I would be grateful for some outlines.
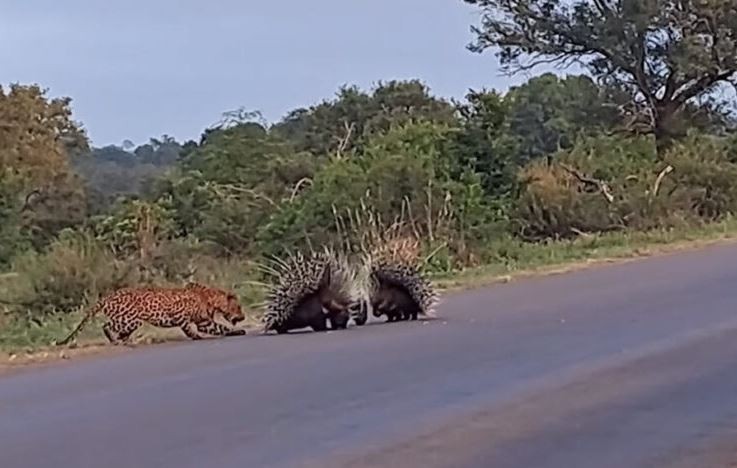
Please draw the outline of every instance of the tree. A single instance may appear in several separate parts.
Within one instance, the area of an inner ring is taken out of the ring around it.
[[[15,200],[0,202],[7,207],[17,206],[21,214],[4,214],[0,223],[18,222],[17,228],[36,247],[42,247],[61,229],[75,225],[83,220],[85,213],[85,194],[78,179],[70,167],[70,153],[86,151],[88,143],[83,129],[72,118],[69,98],[48,99],[45,91],[35,85],[25,86],[16,84],[10,86],[7,91],[0,87],[0,168],[2,181],[12,181]]]
[[[354,158],[331,158],[316,174],[312,183],[299,196],[281,203],[260,229],[257,237],[262,249],[276,253],[297,247],[323,245],[338,241],[348,242],[354,247],[375,236],[397,231],[421,239],[424,244],[446,241],[460,251],[470,242],[490,232],[489,226],[494,214],[486,204],[479,176],[463,164],[453,149],[456,127],[426,120],[394,124],[385,132],[374,135],[366,140],[361,152]]]
[[[58,173],[69,171],[69,152],[86,150],[88,142],[83,130],[71,117],[70,98],[47,99],[45,91],[35,85],[27,86],[14,84],[7,91],[0,86],[0,167],[9,168],[33,184],[43,184]]]
[[[290,144],[258,122],[253,122],[252,115],[245,114],[237,116],[232,115],[220,125],[205,131],[199,143],[187,143],[177,166],[177,170],[156,183],[152,196],[172,211],[178,233],[185,236],[190,235],[218,246],[223,254],[242,253],[252,248],[257,229],[282,200],[291,196],[309,183],[315,172],[314,159],[309,153],[296,153]]]
[[[462,126],[457,138],[458,158],[469,163],[481,174],[485,191],[495,197],[509,196],[514,189],[519,168],[533,159],[551,155],[560,149],[570,148],[578,137],[612,130],[621,119],[613,102],[622,99],[609,88],[599,86],[586,76],[571,76],[560,78],[551,72],[531,79],[522,85],[512,88],[504,95],[491,91],[472,91],[467,94],[465,101],[457,104]]]
[[[471,167],[481,178],[484,191],[495,198],[502,198],[510,195],[516,178],[516,173],[522,162],[517,140],[512,137],[509,124],[510,108],[505,97],[494,91],[481,90],[468,92],[465,102],[457,103],[462,128],[454,137],[454,151],[460,164],[466,167]]]
[[[610,131],[620,123],[621,119],[615,105],[623,100],[611,89],[599,86],[586,76],[569,76],[561,79],[551,72],[531,79],[522,85],[511,89],[505,97],[509,107],[509,132],[519,145],[520,157],[525,161],[549,155],[560,149],[570,148],[578,136]]]
[[[481,52],[489,48],[498,48],[498,56],[505,71],[514,73],[546,63],[564,66],[580,64],[605,84],[614,86],[628,93],[632,100],[628,112],[632,117],[631,123],[654,135],[659,155],[670,145],[674,137],[673,123],[687,104],[708,97],[721,86],[735,84],[737,68],[737,0],[702,0],[698,1],[662,0],[463,0],[469,4],[479,7],[483,13],[480,25],[473,28],[477,40],[468,47],[473,51]]]
[[[14,255],[25,247],[28,247],[28,240],[23,234],[21,228],[21,212],[22,202],[16,194],[21,187],[20,181],[13,175],[11,171],[0,169],[0,269],[6,267]]]
[[[165,135],[160,139],[152,139],[147,143],[129,151],[122,146],[109,145],[101,148],[95,148],[82,154],[75,154],[72,158],[73,167],[83,178],[88,197],[88,211],[97,214],[107,211],[118,197],[132,195],[146,195],[147,190],[156,178],[160,177],[178,161],[182,146],[171,137]]]
[[[387,131],[391,125],[420,118],[448,124],[455,123],[454,107],[450,103],[430,95],[429,89],[419,80],[380,82],[369,94],[354,86],[341,88],[334,100],[325,101],[308,109],[298,109],[290,113],[280,122],[273,127],[273,131],[293,143],[298,151],[308,151],[317,156],[324,156],[347,152],[353,149],[360,150],[366,139],[375,134]]]
[[[150,164],[157,166],[169,166],[174,164],[179,158],[182,147],[174,138],[164,134],[161,139],[151,138],[149,143],[140,146],[135,149],[133,153],[137,156],[139,163]]]

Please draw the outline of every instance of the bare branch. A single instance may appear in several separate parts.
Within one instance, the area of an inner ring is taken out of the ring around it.
[[[265,201],[272,206],[276,206],[276,203],[274,201],[264,194],[255,190],[247,188],[232,184],[222,184],[210,183],[212,184],[207,184],[217,192],[220,188],[236,193],[246,194],[251,196],[256,199],[260,199]]]
[[[684,104],[691,99],[704,92],[717,83],[730,80],[737,73],[737,69],[732,69],[718,73],[714,73],[704,76],[699,79],[694,81],[690,86],[687,86],[677,93],[673,100],[680,104]]]
[[[611,7],[607,2],[606,0],[594,0],[593,2],[595,7],[602,16],[609,16],[613,14],[612,8]]]
[[[570,230],[575,234],[583,238],[592,238],[596,236],[594,234],[582,231],[581,230],[571,226]]]
[[[37,201],[37,199],[42,197],[44,195],[40,189],[34,189],[26,195],[25,199],[20,211],[24,212],[32,209],[32,206],[34,202],[34,197]]]
[[[599,191],[608,203],[613,203],[614,197],[611,193],[609,186],[604,182],[600,180],[586,176],[576,169],[563,163],[558,163],[564,170],[572,175],[582,183],[592,185],[598,188]]]
[[[671,173],[674,169],[672,165],[667,165],[658,175],[655,181],[652,189],[650,194],[649,201],[651,202],[656,197],[658,193],[663,180],[665,176]]]
[[[339,139],[339,144],[335,154],[336,159],[342,159],[343,153],[346,149],[350,143],[351,138],[353,133],[355,129],[355,123],[353,122],[349,124],[347,121],[344,121],[344,125],[345,133],[343,137]]]
[[[290,199],[290,203],[293,202],[296,197],[298,193],[300,188],[306,183],[312,183],[312,180],[306,177],[301,179],[295,184],[295,185],[291,193]]]

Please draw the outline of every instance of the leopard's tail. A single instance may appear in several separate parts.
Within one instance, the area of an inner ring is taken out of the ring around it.
[[[79,324],[77,326],[69,335],[59,342],[56,343],[56,345],[65,345],[72,341],[89,321],[91,319],[98,313],[101,308],[101,304],[99,301],[98,304],[94,305],[86,314]]]

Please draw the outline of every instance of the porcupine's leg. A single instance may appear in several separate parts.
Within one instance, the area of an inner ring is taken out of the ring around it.
[[[368,309],[367,305],[365,301],[359,301],[351,306],[352,315],[354,322],[357,326],[361,326],[366,324],[368,317]]]
[[[391,309],[385,312],[387,316],[388,320],[386,321],[390,322],[394,322],[399,321],[400,316],[395,310]]]
[[[327,319],[322,313],[320,316],[313,318],[310,322],[310,327],[316,332],[320,332],[327,331],[328,327],[327,326]]]
[[[372,312],[374,317],[376,318],[380,318],[385,312],[384,308],[382,303],[374,302],[376,303],[372,303],[372,307],[373,311]]]
[[[417,310],[414,306],[410,308],[406,309],[403,312],[403,320],[407,321],[412,320],[417,320]]]
[[[347,329],[348,322],[350,319],[350,313],[347,309],[330,315],[329,319],[331,327],[331,329],[335,330],[340,329]]]

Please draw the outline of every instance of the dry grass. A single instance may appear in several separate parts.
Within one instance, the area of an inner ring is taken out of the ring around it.
[[[610,263],[619,263],[636,260],[640,258],[702,248],[710,245],[737,240],[737,220],[730,219],[702,227],[684,230],[662,230],[647,232],[621,233],[610,233],[594,236],[584,237],[570,241],[553,242],[545,244],[533,244],[515,243],[511,249],[519,248],[515,253],[516,261],[500,262],[451,274],[436,275],[434,279],[439,288],[445,291],[459,291],[536,276],[565,273]],[[508,245],[502,245],[496,248],[510,249]]]

